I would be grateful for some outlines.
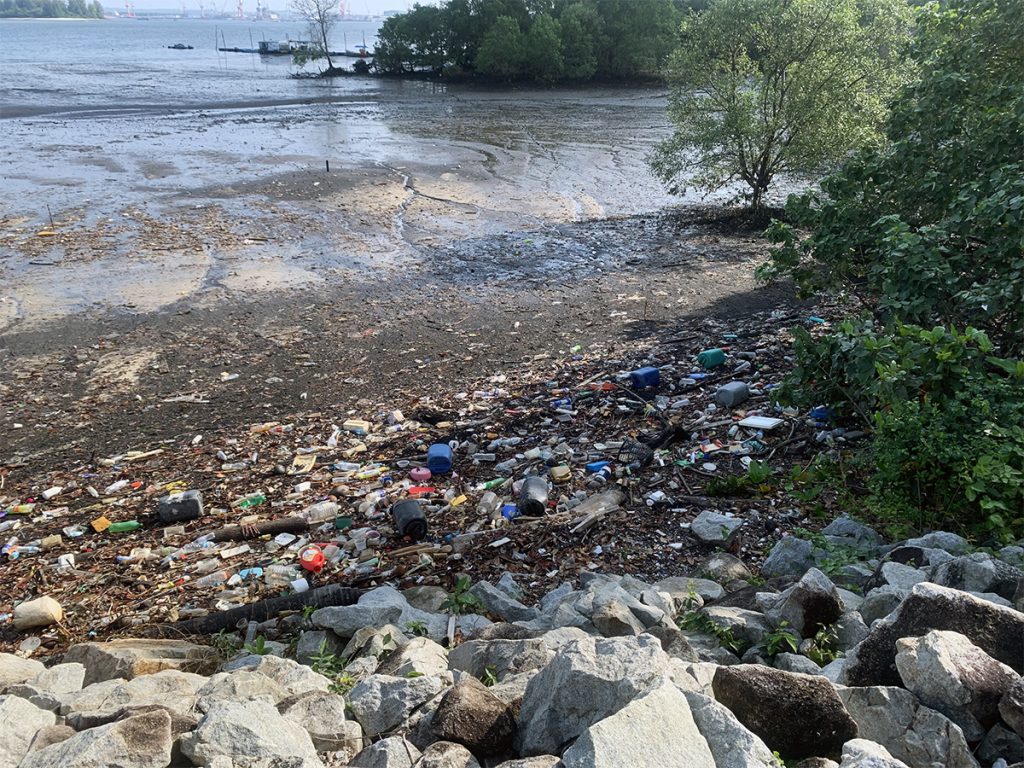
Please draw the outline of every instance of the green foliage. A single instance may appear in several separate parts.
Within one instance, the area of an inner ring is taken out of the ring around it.
[[[561,80],[624,79],[656,74],[671,50],[681,11],[669,0],[551,0],[543,3],[530,0],[447,0],[436,6],[415,5],[410,11],[387,18],[379,31],[374,64],[382,72],[398,74],[420,71],[512,81],[556,82]]]
[[[306,22],[310,45],[307,49],[293,53],[293,61],[300,66],[311,60],[326,59],[328,71],[335,68],[330,55],[330,43],[331,33],[339,18],[337,11],[340,0],[291,0],[291,9]]]
[[[688,610],[680,615],[677,619],[677,625],[682,629],[700,632],[714,636],[721,646],[738,655],[744,649],[741,641],[735,637],[731,629],[715,621],[701,610]]]
[[[412,620],[407,622],[406,623],[406,627],[414,636],[421,637],[427,636],[428,632],[425,622],[417,620]]]
[[[772,659],[780,653],[784,652],[797,653],[799,646],[799,638],[787,621],[783,620],[778,627],[767,633],[762,644],[761,649],[766,658]]]
[[[68,18],[75,17],[100,19],[104,18],[103,6],[96,0],[89,2],[81,0],[27,0],[0,0],[0,18]]]
[[[650,157],[651,169],[676,193],[691,187],[711,192],[738,180],[747,188],[745,195],[753,209],[762,207],[766,193],[777,175],[806,176],[834,167],[851,149],[877,143],[887,111],[888,100],[908,74],[901,54],[909,31],[909,8],[904,0],[717,0],[701,13],[687,15],[681,26],[681,44],[670,60],[668,75],[672,88],[668,113],[675,131]]]
[[[838,641],[838,635],[834,624],[820,627],[806,649],[806,655],[819,666],[823,667],[844,655],[834,647]]]
[[[217,651],[220,657],[226,660],[234,656],[241,648],[241,641],[236,633],[230,633],[226,630],[221,630],[211,636],[211,641],[213,646]]]
[[[768,482],[774,472],[767,463],[755,460],[750,462],[744,475],[715,478],[709,482],[705,489],[705,493],[709,496],[724,497],[747,497],[759,492],[766,493],[772,489]]]
[[[472,612],[483,613],[484,609],[482,604],[478,598],[468,592],[471,586],[471,579],[467,576],[463,575],[458,577],[452,592],[440,606],[442,610],[459,615]]]
[[[978,377],[953,396],[894,401],[889,409],[875,412],[876,434],[873,450],[877,471],[870,482],[875,510],[883,520],[898,524],[911,523],[917,530],[955,526],[968,534],[1009,543],[1024,533],[1024,398],[1024,378]]]
[[[516,20],[507,16],[500,16],[489,30],[482,40],[476,60],[476,70],[482,74],[504,80],[511,80],[525,69],[527,60],[525,39]]]
[[[994,346],[984,333],[970,327],[962,332],[940,327],[929,330],[916,326],[898,324],[886,330],[870,319],[846,319],[829,335],[818,339],[799,329],[796,333],[797,366],[779,396],[797,404],[831,403],[840,414],[857,414],[874,433],[870,508],[893,536],[938,527],[955,527],[969,534],[1007,541],[1024,532],[1024,401],[1024,362],[994,356]]]
[[[324,640],[320,646],[317,653],[311,656],[311,669],[332,681],[329,687],[329,691],[342,696],[354,687],[355,681],[345,670],[349,660],[340,657],[327,651],[327,644]]]
[[[984,330],[1005,355],[1020,355],[1024,348],[1024,151],[1024,50],[1019,35],[1024,26],[1024,4],[1002,0],[954,0],[922,9],[912,52],[922,74],[901,93],[888,124],[889,145],[854,155],[835,173],[821,181],[821,189],[791,199],[786,208],[790,225],[776,225],[770,233],[779,245],[761,276],[794,278],[805,294],[841,287],[854,293],[885,322],[898,321],[920,325],[969,326]]]
[[[242,647],[245,651],[251,654],[261,656],[271,654],[271,648],[266,645],[266,638],[262,635],[257,635],[251,643],[247,643]]]
[[[481,681],[486,687],[491,687],[495,685],[499,682],[496,672],[496,667],[493,665],[487,665],[484,670]]]

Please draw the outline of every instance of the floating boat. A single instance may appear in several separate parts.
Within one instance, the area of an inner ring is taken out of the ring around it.
[[[192,50],[195,48],[190,45],[186,45],[182,43],[178,43],[173,45],[168,46],[167,45],[168,49],[179,50]]]

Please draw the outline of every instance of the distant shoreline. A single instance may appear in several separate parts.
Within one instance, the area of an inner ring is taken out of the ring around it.
[[[0,22],[11,21],[47,21],[58,22],[81,21],[88,21],[93,22],[114,20],[114,17],[99,19],[92,17],[27,17],[23,16],[21,17],[0,17]]]

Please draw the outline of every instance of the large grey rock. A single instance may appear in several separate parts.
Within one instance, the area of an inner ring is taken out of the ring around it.
[[[773,660],[773,666],[778,669],[785,671],[804,674],[816,675],[821,673],[821,668],[813,661],[807,657],[798,654],[788,653],[779,653]]]
[[[823,677],[791,673],[762,666],[747,664],[720,668],[715,673],[713,688],[716,700],[728,707],[743,725],[764,740],[768,747],[789,757],[800,758],[833,753],[846,741],[857,736],[856,724],[845,709],[832,684]]]
[[[411,768],[421,756],[420,751],[412,744],[400,736],[385,738],[368,746],[356,755],[349,763],[349,768]]]
[[[904,763],[896,759],[883,746],[867,740],[858,738],[849,741],[843,745],[841,768],[910,768]]]
[[[503,753],[511,747],[516,733],[516,722],[511,707],[491,693],[484,685],[474,678],[467,677],[445,693],[433,715],[431,726],[438,739],[462,744],[475,754],[488,756]]]
[[[354,659],[362,657],[372,657],[376,659],[380,659],[407,644],[410,638],[395,625],[386,624],[375,626],[367,626],[356,631],[344,646],[340,653],[336,654],[341,659]]]
[[[109,722],[110,716],[124,708],[157,705],[175,712],[190,712],[195,705],[198,691],[208,681],[202,676],[170,669],[166,669],[157,673],[133,678],[127,681],[119,680],[109,680],[89,686],[76,693],[64,695],[61,714],[65,715],[69,725],[79,730],[90,727],[94,722]]]
[[[766,616],[777,627],[786,621],[802,637],[813,637],[819,629],[836,622],[842,614],[845,607],[836,587],[826,575],[816,568],[811,568],[802,576],[798,582],[777,595],[769,595],[760,601]]]
[[[1015,763],[1024,760],[1024,740],[1012,731],[1000,723],[996,723],[987,733],[977,749],[978,756],[986,765],[993,763],[1000,758]]]
[[[0,653],[0,690],[8,686],[25,683],[46,669],[44,665],[36,660],[23,658],[10,653]]]
[[[904,544],[908,546],[914,546],[926,549],[932,548],[943,550],[954,555],[961,555],[969,552],[970,544],[966,539],[954,533],[942,531],[936,531],[917,538],[908,539]]]
[[[692,521],[690,530],[700,541],[714,545],[726,546],[734,540],[744,521],[732,515],[725,515],[713,510],[704,510]]]
[[[309,735],[301,725],[280,715],[275,707],[263,701],[244,700],[215,702],[208,713],[200,720],[194,732],[181,738],[181,751],[198,766],[219,756],[269,758],[286,757],[303,759],[321,764],[314,745]]]
[[[345,657],[341,654],[346,644],[332,632],[320,630],[308,630],[301,633],[295,649],[295,659],[298,663],[308,666],[312,666],[314,658],[323,654],[333,654],[341,658]]]
[[[486,610],[489,614],[507,622],[520,621],[531,621],[539,616],[538,609],[526,606],[511,597],[504,591],[486,582],[482,581],[473,585],[469,591],[480,600]]]
[[[995,660],[959,633],[934,630],[921,637],[907,637],[897,641],[896,665],[905,686],[926,705],[944,714],[961,727],[968,741],[979,741],[999,718],[998,705],[1003,696],[1019,678],[1013,669]]]
[[[697,566],[696,571],[702,577],[720,584],[727,584],[732,581],[747,580],[751,578],[752,574],[743,562],[734,556],[720,551],[709,556]]]
[[[559,756],[545,755],[543,756],[535,756],[510,760],[499,763],[493,768],[558,768],[561,763]]]
[[[986,553],[979,552],[955,558],[934,568],[931,580],[937,584],[970,592],[995,593],[1008,600],[1013,601],[1024,583],[1024,570],[997,559]]]
[[[249,655],[240,657],[222,666],[222,670],[230,672],[241,670],[247,670],[261,674],[273,680],[286,690],[290,696],[311,691],[327,691],[330,686],[330,680],[296,661],[278,656],[269,655]]]
[[[358,752],[358,748],[352,749],[356,744],[352,738],[351,730],[346,727],[345,711],[346,705],[343,697],[332,693],[313,691],[283,700],[277,706],[278,712],[286,719],[296,722],[306,730],[318,751],[340,751],[348,749],[353,753]]]
[[[771,752],[762,740],[741,724],[727,708],[708,696],[695,692],[684,691],[693,718],[699,731],[704,737],[711,751],[717,768],[778,768],[778,764]]]
[[[670,657],[687,662],[695,662],[699,660],[698,654],[681,631],[675,628],[659,627],[654,627],[646,632],[658,639],[663,649]]]
[[[908,597],[892,615],[872,625],[869,636],[847,655],[846,681],[850,685],[901,685],[901,680],[895,665],[896,641],[901,638],[924,635],[932,628],[962,633],[989,655],[1020,672],[1024,666],[1024,614],[971,596],[966,593],[923,582],[915,586]]]
[[[814,554],[814,545],[809,541],[793,536],[787,536],[777,542],[762,565],[761,574],[768,578],[789,575],[801,575],[815,565]]]
[[[37,707],[25,699],[16,696],[0,695],[0,768],[15,768],[27,752],[34,736],[42,728],[53,725],[57,722],[54,713]]]
[[[480,768],[480,765],[471,752],[462,745],[453,742],[437,741],[427,747],[413,768]]]
[[[41,671],[28,681],[28,684],[41,690],[57,695],[76,692],[82,689],[86,675],[86,669],[82,664],[74,663],[62,663]]]
[[[723,598],[726,593],[723,587],[715,581],[694,577],[668,577],[658,582],[654,585],[657,590],[671,595],[680,609],[688,607],[693,608],[700,607],[704,602]],[[686,606],[688,601],[693,601],[695,605]]]
[[[868,636],[870,631],[859,613],[852,611],[843,614],[836,622],[834,627],[836,635],[835,646],[838,651],[846,652],[853,648]]]
[[[913,694],[903,688],[891,687],[864,687],[860,688],[840,688],[838,692],[847,710],[857,723],[859,736],[882,745],[896,758],[915,768],[977,768],[977,763],[973,757],[961,729],[942,714],[921,704]]]
[[[210,647],[181,640],[158,640],[128,638],[103,642],[91,642],[74,645],[65,653],[63,661],[67,663],[81,663],[86,669],[85,686],[119,677],[128,680],[138,676],[147,675],[169,669],[204,675],[212,674],[219,660],[216,650]]]
[[[909,591],[916,584],[928,580],[928,574],[921,570],[898,562],[887,561],[880,566],[879,573],[881,579],[884,583],[897,588]]]
[[[217,673],[208,679],[198,691],[198,708],[205,713],[213,702],[218,701],[246,699],[260,699],[274,706],[289,696],[289,692],[272,678],[254,671],[244,669],[239,671]]]
[[[883,585],[872,590],[866,595],[858,610],[865,624],[870,627],[876,621],[890,615],[895,610],[899,607],[909,594],[907,590],[889,585]]]
[[[422,627],[426,636],[438,642],[443,642],[447,635],[448,616],[420,610],[411,605],[401,592],[389,586],[382,586],[363,594],[356,605],[324,608],[314,612],[311,618],[316,626],[332,630],[341,637],[349,638],[359,629],[365,626],[379,626],[383,624],[394,624],[405,629],[412,624]],[[482,627],[488,626],[491,622],[482,616],[468,614],[457,617],[457,625],[464,636],[471,636]]]
[[[356,605],[334,606],[319,609],[312,614],[311,620],[316,626],[331,630],[339,637],[348,639],[360,629],[366,627],[375,627],[384,624],[395,624],[401,620],[403,611],[399,604],[383,605]]]
[[[366,733],[371,738],[391,731],[407,720],[413,711],[438,694],[443,688],[442,680],[432,677],[401,678],[374,674],[354,687],[348,696],[349,706]]]
[[[662,768],[715,768],[715,761],[707,742],[695,724],[686,698],[674,685],[665,681],[650,691],[637,697],[619,710],[590,726],[562,756],[565,768],[621,768],[626,765],[655,766]]]
[[[27,684],[10,685],[3,691],[9,695],[18,697],[28,701],[38,708],[53,712],[58,714],[64,704],[64,695],[51,693]]]
[[[559,754],[566,744],[596,722],[616,712],[641,692],[645,691],[670,672],[669,657],[663,652],[657,639],[646,634],[636,638],[580,639],[560,648],[554,659],[529,682],[523,702],[520,723],[521,755]]]
[[[1008,725],[1020,736],[1024,737],[1024,678],[1020,678],[1007,690],[999,704],[999,711],[1004,722]]]
[[[42,728],[37,731],[29,747],[29,751],[37,751],[66,740],[76,735],[77,732],[69,726],[65,725],[50,725]]]
[[[412,587],[402,590],[402,595],[412,607],[430,613],[444,613],[443,606],[449,596],[445,590],[438,586],[425,586]]]
[[[599,600],[595,599],[590,618],[598,632],[605,637],[635,636],[643,633],[646,628],[645,624],[636,617],[626,604],[605,593]]]
[[[872,528],[854,520],[847,515],[843,515],[834,520],[822,530],[822,534],[834,545],[845,546],[860,550],[868,554],[874,553],[884,542],[881,536]]]
[[[511,673],[520,673],[544,667],[553,657],[555,652],[549,650],[543,639],[527,639],[525,640],[473,640],[462,643],[450,652],[448,659],[450,669],[464,671],[476,678],[482,678],[488,669],[501,681]]]
[[[20,768],[165,768],[170,764],[172,747],[171,718],[165,711],[158,710],[90,729],[64,740],[28,754],[20,763]]]
[[[760,646],[772,629],[770,622],[763,614],[753,611],[716,605],[710,605],[700,610],[714,623],[729,630],[734,638],[745,648]]]
[[[377,669],[377,674],[389,675],[399,677],[414,675],[441,676],[447,675],[449,663],[446,650],[437,643],[425,637],[415,637],[383,659]]]

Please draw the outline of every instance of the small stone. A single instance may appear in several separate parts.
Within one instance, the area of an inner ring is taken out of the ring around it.
[[[699,539],[707,544],[726,546],[734,540],[738,530],[743,526],[743,520],[734,516],[724,515],[712,510],[704,510],[691,522],[691,531]]]
[[[909,768],[906,764],[896,759],[881,745],[863,739],[857,738],[849,741],[843,745],[841,768]]]
[[[745,581],[751,578],[752,574],[743,562],[734,556],[729,554],[720,552],[713,554],[704,560],[696,569],[696,573],[706,579],[722,584],[740,580]]]
[[[999,711],[1003,721],[1013,729],[1019,736],[1024,737],[1024,677],[1017,680],[1005,693],[999,704]]]
[[[423,753],[419,761],[415,764],[415,768],[480,768],[480,764],[471,753],[462,745],[451,742],[437,741],[430,745]]]

